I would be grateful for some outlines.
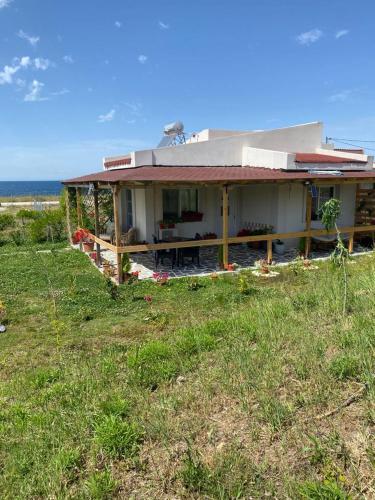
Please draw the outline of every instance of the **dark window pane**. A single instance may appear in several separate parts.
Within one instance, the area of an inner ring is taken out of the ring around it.
[[[179,191],[172,189],[163,190],[163,220],[174,219],[179,216]]]

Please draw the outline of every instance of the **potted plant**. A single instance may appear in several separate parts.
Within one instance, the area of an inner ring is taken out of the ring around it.
[[[202,221],[203,217],[203,213],[196,211],[190,211],[186,210],[181,212],[181,218],[183,222],[195,222]]]
[[[73,233],[72,238],[72,242],[75,244],[82,243],[83,245],[83,250],[86,252],[92,252],[94,248],[94,242],[91,237],[90,232],[86,229],[78,229]]]
[[[213,239],[217,239],[217,234],[213,232],[208,232],[204,234],[202,238],[204,240]]]
[[[283,255],[285,251],[285,243],[279,239],[276,239],[274,242],[274,247],[275,253],[279,255]]]

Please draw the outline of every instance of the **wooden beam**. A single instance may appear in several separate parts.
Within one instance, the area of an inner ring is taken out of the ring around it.
[[[198,240],[152,244],[146,244],[126,246],[116,246],[101,239],[92,234],[89,235],[94,241],[99,242],[101,246],[108,249],[117,254],[143,252],[166,249],[212,246],[217,246],[225,244],[223,239]],[[244,243],[256,241],[271,241],[278,239],[285,239],[306,237],[323,236],[332,234],[336,234],[336,229],[328,230],[323,229],[304,231],[295,232],[266,234],[262,235],[238,237],[228,237],[227,244],[236,243]],[[359,226],[339,227],[340,234],[363,233],[371,233],[375,231],[375,225]]]
[[[70,191],[69,187],[65,187],[65,199],[66,219],[66,223],[69,241],[71,245],[73,243],[72,238],[72,227],[71,223],[70,202]]]
[[[306,198],[306,221],[305,228],[307,232],[310,232],[311,228],[312,206],[312,197],[310,188],[309,184],[305,186]],[[310,236],[305,237],[305,258],[308,258],[309,252],[310,252],[311,240]]]
[[[119,253],[119,249],[121,245],[121,236],[120,213],[120,196],[121,190],[120,186],[116,185],[113,189],[113,198],[114,218],[115,232],[116,254],[116,259],[118,275],[118,282],[119,284],[123,282],[122,261],[122,256],[120,251]]]
[[[229,262],[229,257],[228,234],[228,215],[229,207],[228,190],[228,186],[222,186],[222,194],[223,226],[223,230],[222,228],[223,233],[222,237],[223,241],[223,263],[225,269]]]
[[[93,194],[94,198],[94,206],[95,228],[95,234],[99,239],[100,233],[99,210],[99,203],[98,188],[97,184],[94,184],[94,190]],[[101,264],[101,250],[99,241],[96,241],[96,264],[99,265]]]

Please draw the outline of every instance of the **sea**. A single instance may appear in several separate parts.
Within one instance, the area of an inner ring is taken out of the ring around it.
[[[0,181],[0,197],[34,196],[59,195],[63,187],[60,181]]]

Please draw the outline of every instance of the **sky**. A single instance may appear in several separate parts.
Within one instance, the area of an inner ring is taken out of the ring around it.
[[[164,124],[181,119],[188,134],[206,128],[243,129],[267,129],[314,121],[324,121],[326,135],[343,139],[375,141],[375,2],[371,0],[193,0],[186,2],[159,0],[0,0],[0,180],[58,180],[101,170],[103,157],[124,154],[130,151],[156,146],[161,138]],[[369,155],[375,151],[375,143],[367,143]]]

